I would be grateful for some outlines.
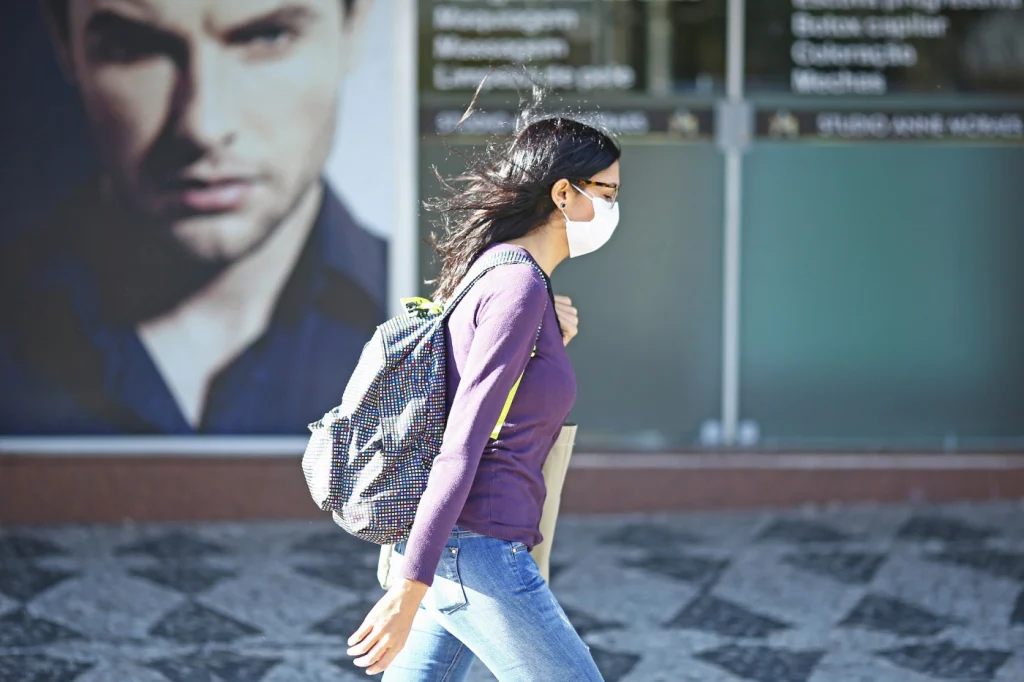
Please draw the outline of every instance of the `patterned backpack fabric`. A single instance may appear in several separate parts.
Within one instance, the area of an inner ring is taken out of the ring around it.
[[[473,266],[446,307],[421,299],[403,299],[408,312],[381,325],[364,349],[338,406],[310,425],[311,436],[302,458],[302,467],[312,498],[322,510],[333,512],[334,521],[352,535],[377,544],[391,544],[407,539],[435,457],[439,452],[446,422],[446,350],[444,321],[479,278],[494,267],[509,264],[529,264],[543,274],[533,260],[516,251],[501,251],[483,256]]]

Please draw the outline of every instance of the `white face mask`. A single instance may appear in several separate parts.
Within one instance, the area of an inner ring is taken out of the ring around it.
[[[594,218],[589,221],[571,221],[561,208],[566,224],[566,228],[570,257],[573,258],[591,253],[599,249],[609,241],[617,226],[619,219],[619,210],[618,203],[611,204],[603,198],[590,196],[574,185],[571,186],[592,201],[594,209]]]

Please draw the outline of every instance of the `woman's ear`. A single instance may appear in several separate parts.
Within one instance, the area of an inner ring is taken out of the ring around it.
[[[555,183],[551,191],[551,197],[557,208],[564,209],[567,205],[570,187],[568,180],[563,178]]]

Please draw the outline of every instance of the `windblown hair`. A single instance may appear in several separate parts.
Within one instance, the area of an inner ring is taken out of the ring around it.
[[[557,181],[587,179],[612,165],[620,156],[620,148],[611,135],[583,122],[565,116],[537,115],[533,107],[524,107],[520,115],[520,129],[512,138],[490,144],[482,154],[468,160],[468,172],[446,181],[434,168],[446,196],[425,202],[425,209],[437,213],[434,224],[442,236],[432,233],[430,242],[441,260],[440,276],[430,283],[435,285],[434,299],[439,301],[448,300],[479,255],[491,245],[522,237],[548,222],[555,208],[550,192]],[[472,103],[462,119],[466,120],[473,110]]]

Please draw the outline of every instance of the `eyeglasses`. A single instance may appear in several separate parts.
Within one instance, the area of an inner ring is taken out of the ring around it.
[[[613,190],[613,193],[609,200],[612,205],[616,204],[620,188],[619,183],[610,183],[584,179],[576,179],[572,181],[584,186],[589,185]]]

